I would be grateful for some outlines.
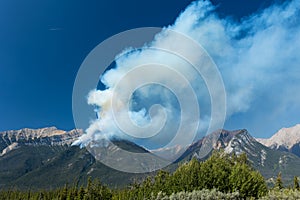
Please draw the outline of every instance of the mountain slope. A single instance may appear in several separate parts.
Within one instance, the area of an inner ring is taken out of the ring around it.
[[[203,160],[210,156],[203,157],[203,151],[202,147],[206,145],[212,145],[212,149],[224,148],[226,153],[234,153],[238,155],[244,152],[246,153],[250,163],[253,167],[261,172],[265,178],[270,179],[268,178],[276,177],[279,172],[282,172],[283,179],[287,180],[291,180],[295,176],[300,176],[300,170],[299,168],[300,164],[300,158],[290,153],[278,151],[267,147],[263,145],[258,142],[245,130],[232,131],[220,130],[215,132],[190,146],[186,152],[181,158],[181,160],[189,160],[193,157]]]
[[[8,131],[0,133],[1,150],[3,152],[0,157],[0,188],[7,188],[16,187],[22,189],[46,189],[59,187],[63,186],[67,183],[72,184],[78,182],[79,184],[86,183],[87,177],[99,178],[102,182],[115,187],[125,186],[133,181],[133,179],[145,176],[144,174],[133,174],[125,173],[112,169],[97,161],[85,148],[81,149],[77,146],[71,146],[71,143],[84,133],[80,130],[64,131],[59,130],[54,127],[40,129],[23,129],[15,131]],[[115,144],[121,148],[134,152],[148,152],[144,149],[128,141],[114,141]],[[16,146],[8,151],[3,151],[12,145]]]
[[[48,146],[41,146],[37,147],[31,146],[23,146],[11,151],[4,155],[0,157],[0,187],[6,187],[10,183],[42,166],[50,159],[54,156],[63,151],[67,148],[63,146],[50,147]]]
[[[80,135],[83,134],[83,130],[77,130],[65,131],[59,130],[53,126],[48,128],[36,129],[32,129],[24,128],[26,129],[6,131],[0,133],[0,187],[6,187],[12,182],[44,165],[55,156],[60,153],[66,150],[71,143]]]
[[[115,158],[113,161],[130,168],[133,165],[137,164],[150,170],[156,167],[149,164],[149,159],[157,159],[155,156],[145,157],[139,160],[134,157],[125,160],[121,153],[123,149],[131,152],[148,153],[147,150],[129,141],[119,140],[116,139],[112,142],[118,147],[112,146],[107,146],[106,148],[94,149],[96,152],[75,146],[71,146],[72,141],[75,141],[83,132],[78,130],[64,131],[52,127],[43,129],[24,129],[16,131],[7,131],[0,134],[0,144],[2,153],[0,156],[0,188],[7,188],[16,187],[22,189],[46,189],[60,187],[67,183],[71,184],[77,182],[81,184],[85,183],[88,177],[99,178],[102,182],[114,187],[121,187],[132,183],[134,179],[140,179],[150,174],[124,173],[108,167],[95,159],[91,152],[97,156],[109,156]],[[246,153],[252,166],[263,174],[267,179],[275,177],[280,171],[284,180],[290,180],[295,176],[300,176],[300,158],[288,152],[284,152],[264,146],[258,142],[245,130],[229,131],[223,130],[219,130],[192,144],[178,160],[173,164],[167,167],[167,170],[172,171],[176,169],[178,163],[188,161],[195,157],[200,160],[204,160],[208,158],[213,149],[217,149],[224,148],[225,152],[230,154],[233,153],[237,154]],[[173,152],[168,149],[168,153]]]
[[[93,178],[99,178],[101,182],[109,185],[112,187],[121,187],[130,184],[134,178],[142,177],[142,175],[136,174],[130,174],[121,172],[110,168],[101,163],[96,161],[94,157],[85,149],[81,149],[76,146],[71,146],[64,150],[54,156],[44,164],[35,169],[12,181],[9,185],[19,186],[17,187],[21,189],[36,188],[46,188],[44,189],[60,187],[67,183],[71,184],[75,183],[82,184],[86,183],[89,176]]]
[[[257,138],[257,142],[258,141],[262,144],[273,149],[276,149],[282,151],[290,152],[300,157],[300,124],[298,124],[293,127],[287,128],[283,128],[281,129],[270,138],[267,139]]]

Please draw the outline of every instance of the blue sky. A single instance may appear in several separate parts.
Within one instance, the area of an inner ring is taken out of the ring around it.
[[[173,23],[177,17],[192,1],[184,0],[164,0],[140,1],[136,0],[122,1],[61,1],[47,0],[43,1],[33,0],[22,1],[10,0],[2,0],[0,6],[0,131],[27,127],[34,128],[49,126],[56,126],[62,129],[74,129],[72,114],[72,87],[77,72],[83,60],[92,49],[102,41],[111,36],[125,30],[139,27],[154,26],[162,27]],[[289,126],[297,122],[297,115],[293,112],[280,122],[270,126],[272,122],[264,123],[259,117],[248,124],[247,115],[254,117],[259,114],[257,110],[246,114],[234,115],[224,128],[234,129],[241,128],[248,128],[254,135],[263,133],[267,136],[273,133],[282,126]],[[237,20],[254,12],[270,5],[272,1],[251,0],[247,1],[222,1],[211,1],[217,6],[217,12],[222,16],[231,16]],[[258,106],[268,106],[257,102]]]

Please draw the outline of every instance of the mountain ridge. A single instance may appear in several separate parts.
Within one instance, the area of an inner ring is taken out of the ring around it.
[[[207,146],[212,148],[206,148],[214,150],[223,149],[225,153],[239,155],[245,152],[252,167],[261,172],[265,178],[271,180],[275,178],[279,172],[282,172],[283,179],[287,180],[291,180],[295,176],[300,176],[300,171],[297,166],[300,166],[300,158],[293,154],[288,152],[284,152],[269,148],[260,143],[254,138],[251,135],[245,128],[240,130],[232,131],[222,130],[218,130],[196,142],[192,144],[184,154],[179,161],[186,161],[190,160],[195,157],[199,160],[205,160],[211,155],[211,151],[208,153],[205,149],[205,147],[203,152],[203,146]]]
[[[258,141],[262,144],[272,149],[274,149],[278,150],[292,153],[300,157],[300,124],[294,125],[296,126],[281,129],[269,138],[263,139],[265,138],[257,138],[257,142]]]
[[[100,179],[104,183],[113,187],[120,187],[131,184],[134,178],[139,178],[144,175],[125,173],[112,169],[97,161],[91,153],[85,148],[71,145],[84,131],[75,129],[68,131],[59,130],[54,127],[38,129],[24,129],[0,132],[0,144],[1,150],[6,152],[0,155],[0,188],[17,188],[26,190],[29,189],[51,189],[64,186],[66,184],[81,184],[86,183],[89,176]],[[146,152],[143,148],[133,143],[132,142],[112,141],[121,148],[134,152]],[[9,148],[13,146],[15,148]]]
[[[145,177],[145,174],[134,174],[121,172],[110,168],[97,160],[88,149],[70,145],[83,131],[74,130],[68,131],[59,130],[54,127],[36,130],[30,129],[23,129],[15,131],[0,132],[0,146],[3,150],[9,148],[5,153],[0,156],[0,188],[15,186],[25,189],[29,186],[33,188],[45,188],[62,186],[66,183],[74,183],[74,181],[85,182],[88,176],[97,177],[103,182],[113,187],[121,187],[130,184],[133,180]],[[177,160],[167,169],[171,171],[175,170],[180,163],[188,161],[195,157],[202,162],[209,157],[213,150],[217,150],[224,149],[224,152],[230,154],[240,154],[244,152],[247,154],[249,161],[253,167],[261,172],[266,178],[271,180],[275,178],[279,172],[282,172],[283,179],[290,180],[295,176],[299,176],[300,172],[297,166],[300,166],[300,158],[288,152],[283,152],[267,147],[260,143],[245,129],[231,131],[220,129],[191,144],[178,160]],[[149,153],[149,151],[130,141],[114,140],[113,143],[122,149],[134,152]],[[111,148],[113,156],[117,149]],[[30,132],[26,135],[26,131]],[[172,153],[170,149],[166,149]],[[131,165],[127,161],[127,165]]]
[[[51,146],[60,145],[58,146],[65,145],[70,145],[80,136],[84,133],[82,129],[73,129],[69,131],[60,130],[55,127],[47,127],[43,128],[35,129],[25,128],[17,130],[11,130],[0,132],[0,155],[2,156],[12,150],[17,148],[21,145],[47,145]]]

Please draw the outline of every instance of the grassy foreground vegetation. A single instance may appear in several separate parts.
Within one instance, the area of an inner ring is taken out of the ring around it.
[[[69,200],[73,199],[77,200],[100,199],[119,199],[123,200],[132,199],[168,200],[191,199],[300,199],[299,185],[297,177],[294,179],[294,189],[284,189],[281,179],[281,175],[279,174],[274,188],[269,191],[263,177],[259,172],[254,170],[247,162],[247,158],[245,154],[238,156],[225,154],[221,151],[213,153],[209,159],[203,162],[200,162],[194,159],[187,163],[182,164],[173,174],[165,171],[160,171],[153,177],[147,177],[144,181],[135,183],[123,189],[113,190],[102,184],[97,180],[92,180],[90,178],[85,186],[67,186],[53,190],[47,191],[29,191],[7,190],[0,192],[0,199],[26,199],[31,200],[48,199]]]

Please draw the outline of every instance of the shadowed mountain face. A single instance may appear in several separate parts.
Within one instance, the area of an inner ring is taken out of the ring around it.
[[[80,149],[78,146],[71,146],[71,143],[84,132],[80,130],[62,131],[53,127],[35,130],[31,129],[24,129],[16,131],[8,131],[0,133],[0,145],[2,153],[0,157],[0,188],[16,187],[23,189],[54,188],[62,186],[66,183],[72,184],[77,182],[80,184],[85,182],[89,176],[99,178],[102,182],[114,187],[122,187],[142,178],[150,174],[137,174],[121,172],[108,167],[95,159],[95,157],[85,148]],[[288,152],[284,152],[264,146],[258,142],[245,130],[229,131],[223,130],[219,130],[192,144],[180,158],[172,165],[167,168],[172,171],[176,168],[177,163],[188,161],[194,157],[200,160],[204,160],[208,158],[213,149],[218,149],[223,148],[225,152],[230,154],[234,153],[237,154],[246,153],[252,166],[263,174],[268,179],[276,176],[281,170],[283,179],[291,179],[295,176],[300,176],[300,158]],[[115,140],[112,142],[121,149],[135,153],[149,153],[147,150],[129,141]],[[116,151],[113,148],[113,156]],[[126,163],[123,165],[130,165],[130,163]],[[141,162],[142,165],[146,164]]]
[[[72,142],[76,140],[84,132],[81,130],[62,131],[52,127],[51,128],[35,129],[25,129],[14,131],[8,131],[0,133],[0,144],[2,153],[0,157],[0,188],[7,188],[16,187],[22,189],[37,189],[42,188],[46,189],[59,187],[63,186],[67,183],[71,184],[76,183],[86,183],[88,177],[98,177],[102,182],[114,187],[119,187],[127,185],[135,179],[145,176],[145,174],[131,174],[122,172],[112,169],[97,161],[91,153],[84,148],[81,149],[77,146],[71,146]],[[148,152],[140,146],[128,141],[123,141],[115,140],[114,144],[123,149],[134,152]]]

